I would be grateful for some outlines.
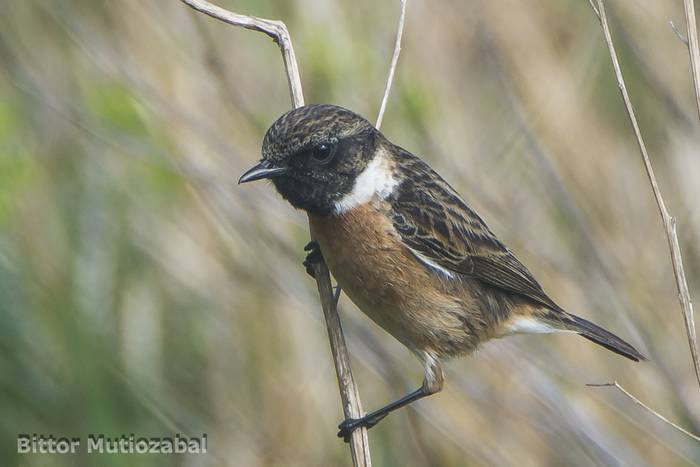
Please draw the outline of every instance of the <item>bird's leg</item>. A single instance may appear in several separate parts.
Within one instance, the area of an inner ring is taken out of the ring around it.
[[[360,418],[349,418],[343,421],[338,427],[339,428],[338,437],[343,438],[345,442],[349,442],[351,434],[355,429],[363,426],[369,429],[375,425],[391,412],[428,395],[425,391],[423,385],[420,388],[401,398],[375,411]]]
[[[304,246],[304,251],[309,251],[303,263],[306,271],[310,276],[315,277],[313,269],[313,264],[323,261],[323,257],[318,242],[312,240]]]
[[[438,392],[442,389],[444,378],[442,370],[438,361],[431,357],[429,357],[424,360],[426,367],[425,377],[422,386],[416,390],[393,402],[360,418],[355,419],[349,418],[343,421],[339,426],[338,437],[343,438],[345,442],[349,442],[352,432],[359,427],[371,428],[384,418],[390,413],[415,401],[422,398]]]

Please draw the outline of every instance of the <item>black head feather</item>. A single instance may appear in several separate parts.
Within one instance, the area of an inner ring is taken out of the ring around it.
[[[263,163],[270,167],[282,167],[286,169],[284,173],[275,176],[272,180],[279,193],[295,207],[319,216],[332,214],[334,203],[352,190],[356,178],[364,169],[374,153],[379,132],[366,119],[347,109],[335,105],[317,104],[302,107],[289,111],[272,124],[265,135],[262,148]]]

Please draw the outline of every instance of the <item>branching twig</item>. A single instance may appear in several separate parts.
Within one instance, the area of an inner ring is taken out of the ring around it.
[[[687,31],[687,43],[690,57],[690,61],[694,85],[696,99],[696,103],[699,119],[700,117],[700,49],[698,41],[698,34],[695,13],[694,0],[684,0]]]
[[[611,35],[607,19],[603,0],[597,0],[597,10],[619,88],[631,123],[637,140],[643,161],[662,220],[666,232],[680,305],[684,319],[687,334],[697,380],[700,385],[700,364],[698,357],[693,309],[692,303],[686,280],[676,229],[676,221],[667,210],[658,185],[634,111],[621,70]]]
[[[687,46],[689,46],[689,43],[687,37],[683,36],[683,35],[679,29],[678,29],[673,21],[669,21],[669,24],[671,28],[681,42]]]
[[[394,49],[386,84],[376,123],[376,127],[378,130],[381,126],[385,110],[392,85],[397,64],[401,49],[401,42],[403,33],[405,17],[406,5],[407,0],[400,0],[400,14]]]
[[[328,269],[324,262],[314,263],[314,271],[329,336],[330,346],[334,361],[345,417],[358,418],[364,415],[361,405],[358,389],[353,377],[348,353],[337,309]],[[261,32],[271,37],[280,46],[288,81],[292,103],[295,108],[304,105],[301,83],[297,64],[288,30],[283,22],[258,18],[236,14],[202,0],[180,0],[184,3],[196,10],[229,24]],[[354,466],[371,467],[367,429],[363,427],[354,431],[349,442]]]
[[[279,46],[281,50],[293,106],[300,107],[304,105],[304,100],[298,67],[291,40],[285,24],[281,21],[271,20],[237,14],[212,4],[205,0],[180,0],[185,4],[198,11],[206,14],[214,18],[232,25],[264,33],[273,39]]]
[[[665,417],[649,407],[642,402],[624,388],[616,381],[611,383],[593,384],[586,384],[590,387],[615,387],[634,402],[664,422],[691,438],[699,442],[700,442],[700,437],[688,431],[676,424],[672,422]]]
[[[596,1],[598,0],[588,0],[589,3],[594,13],[598,18],[600,21],[600,14],[596,5]]]

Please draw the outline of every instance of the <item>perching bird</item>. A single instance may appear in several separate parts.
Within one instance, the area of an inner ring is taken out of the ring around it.
[[[336,280],[352,301],[368,316],[417,355],[425,367],[425,376],[421,388],[359,419],[348,419],[341,423],[339,435],[347,440],[352,430],[360,426],[371,427],[392,411],[443,388],[441,360],[470,353],[487,340],[517,333],[573,332],[634,361],[645,360],[638,351],[622,339],[586,320],[568,313],[549,298],[529,271],[491,231],[484,222],[462,199],[459,194],[420,158],[391,143],[368,121],[350,110],[332,105],[307,105],[284,114],[267,130],[262,147],[262,161],[240,177],[239,183],[270,178],[278,192],[295,207],[308,212],[312,236],[321,250],[310,253],[309,260],[322,256]]]

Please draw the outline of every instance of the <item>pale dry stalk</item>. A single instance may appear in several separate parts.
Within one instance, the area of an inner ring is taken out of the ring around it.
[[[358,418],[364,415],[357,386],[352,373],[349,356],[336,306],[328,269],[324,262],[319,262],[314,265],[314,271],[325,319],[345,417]],[[269,36],[279,45],[282,55],[292,102],[294,108],[305,105],[298,67],[289,33],[284,22],[264,19],[234,13],[203,0],[180,0],[185,4],[198,11],[232,25],[264,33]],[[359,428],[353,432],[349,442],[354,467],[371,467],[367,428]]]
[[[700,49],[698,41],[698,35],[694,4],[694,0],[684,0],[684,6],[687,30],[687,44],[689,52],[691,69],[693,78],[694,88],[696,99],[696,105],[699,118],[700,118]]]
[[[700,386],[700,364],[698,357],[693,309],[692,303],[685,275],[676,229],[676,219],[669,214],[664,201],[651,163],[621,70],[617,54],[612,39],[603,0],[597,0],[597,8],[593,8],[600,21],[619,89],[638,144],[648,178],[665,228],[678,295],[687,335],[696,377]]]

